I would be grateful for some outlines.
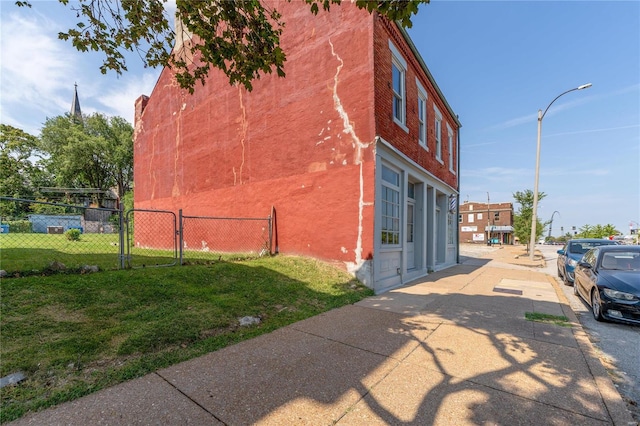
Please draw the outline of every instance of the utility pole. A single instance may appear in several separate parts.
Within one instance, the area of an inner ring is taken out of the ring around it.
[[[491,246],[491,234],[490,215],[490,201],[489,192],[487,192],[487,241],[487,245]]]

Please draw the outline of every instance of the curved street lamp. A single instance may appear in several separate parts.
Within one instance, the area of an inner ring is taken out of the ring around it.
[[[558,211],[554,211],[552,214],[549,224],[549,229],[548,238],[551,238],[552,228],[553,219],[555,214],[558,213],[556,214],[560,215]]]
[[[534,196],[532,214],[532,222],[530,240],[530,251],[529,256],[530,260],[534,260],[535,241],[536,237],[537,215],[538,193],[539,172],[541,137],[541,130],[542,120],[553,103],[562,96],[573,91],[585,89],[591,87],[592,83],[588,83],[566,91],[554,98],[544,111],[540,110],[538,112],[537,139],[537,143],[536,166],[535,171]]]

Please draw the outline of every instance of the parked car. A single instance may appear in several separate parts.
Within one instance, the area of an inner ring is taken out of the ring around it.
[[[575,269],[574,293],[582,298],[590,305],[594,318],[599,321],[608,320],[627,322],[640,325],[640,246],[611,245],[593,248],[586,253]]]
[[[557,262],[557,271],[558,277],[562,278],[565,285],[573,285],[574,279],[574,270],[578,262],[589,249],[604,245],[612,245],[617,244],[615,241],[602,239],[572,239],[565,243],[564,247],[557,251],[558,255]]]

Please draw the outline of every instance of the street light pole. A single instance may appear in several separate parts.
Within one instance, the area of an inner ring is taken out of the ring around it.
[[[551,236],[552,230],[552,225],[554,216],[557,212],[558,215],[559,213],[558,211],[554,211],[552,214],[549,225],[549,230],[548,237],[550,240]]]
[[[588,83],[566,91],[554,98],[544,111],[540,110],[538,112],[537,137],[537,142],[536,165],[535,171],[534,196],[532,214],[532,224],[531,228],[529,256],[530,260],[534,260],[535,242],[536,237],[537,215],[538,194],[539,172],[541,141],[541,132],[542,120],[553,103],[562,96],[573,91],[585,89],[591,87],[592,83]]]

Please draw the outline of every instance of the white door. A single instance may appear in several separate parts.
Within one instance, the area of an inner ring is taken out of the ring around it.
[[[407,266],[407,270],[415,269],[415,261],[414,238],[414,229],[415,231],[414,221],[415,201],[412,199],[407,199],[407,207],[406,236],[406,246]]]

